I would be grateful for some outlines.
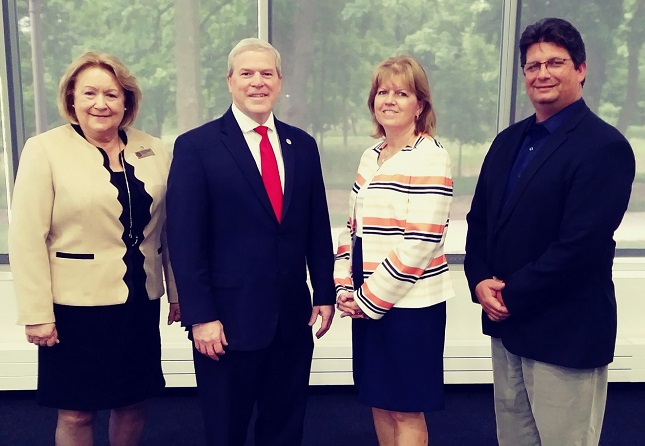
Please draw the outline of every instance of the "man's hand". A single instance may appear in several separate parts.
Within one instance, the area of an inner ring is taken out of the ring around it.
[[[313,326],[317,319],[319,314],[321,317],[321,324],[318,330],[315,335],[318,339],[322,337],[329,329],[331,325],[333,318],[335,310],[333,305],[323,305],[319,306],[313,306],[311,316],[308,325]]]
[[[170,303],[169,307],[169,311],[167,321],[168,325],[170,325],[174,322],[179,322],[181,319],[181,315],[179,303]]]
[[[28,342],[32,343],[38,346],[43,346],[51,347],[60,342],[58,336],[55,323],[45,323],[25,326],[25,332]]]
[[[222,323],[218,320],[209,322],[197,324],[192,326],[193,341],[196,349],[201,353],[209,357],[214,360],[218,361],[220,356],[225,354],[224,347],[228,345]]]
[[[490,320],[497,322],[503,321],[508,318],[510,314],[504,303],[502,296],[502,291],[505,286],[504,282],[494,278],[491,279],[486,279],[477,284],[475,290],[476,297]]]

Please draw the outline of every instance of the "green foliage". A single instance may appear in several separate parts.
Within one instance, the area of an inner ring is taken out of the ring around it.
[[[455,195],[465,199],[473,190],[484,154],[496,133],[503,1],[497,0],[282,0],[272,2],[271,39],[283,56],[283,66],[290,74],[298,64],[308,64],[299,76],[284,78],[283,97],[296,83],[304,97],[282,98],[275,112],[279,118],[291,101],[303,101],[305,112],[298,123],[315,135],[319,143],[328,190],[335,198],[330,200],[334,225],[341,226],[346,218],[345,196],[353,180],[360,155],[374,140],[369,137],[374,127],[366,104],[373,68],[386,57],[406,53],[416,57],[428,72],[438,123],[437,137],[452,155]],[[136,126],[163,138],[170,148],[179,131],[178,118],[178,74],[197,69],[202,102],[196,106],[204,122],[222,114],[231,103],[226,83],[228,51],[240,39],[257,35],[257,0],[41,0],[42,60],[45,95],[43,106],[50,128],[62,123],[56,104],[58,82],[67,65],[85,50],[99,50],[117,55],[137,77],[143,92],[143,103]],[[584,96],[590,107],[611,123],[621,122],[639,160],[645,159],[645,74],[645,66],[643,0],[519,1],[520,29],[544,17],[562,17],[571,21],[581,32],[587,47],[588,68]],[[28,0],[17,1],[20,38],[19,43],[25,123],[28,135],[35,133],[35,112]],[[199,67],[177,66],[176,35],[191,31],[176,27],[175,8],[190,8],[197,20],[192,26],[198,38],[190,49],[198,55]],[[517,65],[516,120],[534,112],[523,91],[523,79]],[[298,13],[304,10],[315,13],[312,30],[298,26]],[[630,210],[645,210],[645,199],[633,194]],[[638,191],[643,191],[645,164],[639,162]],[[0,253],[4,237],[0,234]]]
[[[593,110],[598,111],[602,114],[616,109],[616,118],[626,100],[628,71],[627,63],[628,51],[626,43],[629,37],[639,39],[641,47],[645,39],[645,28],[642,21],[630,23],[631,18],[636,10],[640,0],[591,0],[583,2],[569,2],[549,0],[544,2],[530,1],[523,1],[521,11],[521,29],[543,17],[561,17],[568,20],[576,26],[581,33],[587,50],[587,79],[584,89],[585,100]],[[526,101],[522,99],[518,118],[524,117],[530,109]],[[645,113],[633,117],[632,124],[644,124]],[[640,84],[641,98],[645,88],[645,76],[640,76]],[[645,70],[645,58],[641,52],[639,71]],[[518,80],[519,92],[523,89],[521,76]],[[608,108],[607,103],[612,104]]]
[[[174,21],[175,0],[132,0],[92,1],[48,0],[42,2],[42,49],[45,80],[47,114],[50,128],[59,125],[64,121],[58,116],[56,101],[59,80],[69,63],[83,52],[89,50],[102,51],[116,55],[135,75],[143,92],[143,102],[136,125],[146,131],[158,136],[175,128],[176,118],[175,106],[176,69],[190,69],[176,66],[174,59],[174,43],[177,30]],[[225,110],[230,102],[225,82],[226,70],[226,57],[232,45],[242,38],[257,35],[255,2],[250,0],[231,2],[222,0],[217,2],[203,2],[198,14],[203,21],[194,25],[202,30],[201,54],[203,63],[204,101],[207,106],[203,119],[209,119]],[[26,2],[18,2],[18,13],[23,32],[20,37],[21,65],[27,133],[33,135],[35,128],[29,13]]]
[[[313,110],[305,127],[316,136],[324,153],[334,150],[329,145],[329,135],[342,135],[342,144],[348,145],[349,138],[371,122],[366,102],[371,80],[371,73],[376,64],[390,56],[406,53],[415,56],[428,71],[435,109],[438,115],[438,134],[441,139],[453,139],[467,145],[491,140],[496,131],[497,92],[499,79],[499,38],[496,34],[500,20],[500,6],[495,2],[486,1],[454,0],[331,0],[317,3],[319,18],[314,29],[313,50],[315,55],[307,90],[308,110]],[[303,40],[295,32],[292,20],[295,10],[308,0],[286,0],[274,3],[274,19],[273,26],[275,40],[287,61],[295,42]]]
[[[474,149],[490,142],[495,134],[499,81],[502,2],[491,0],[328,0],[316,3],[313,38],[304,39],[295,23],[298,11],[311,6],[310,0],[283,0],[272,3],[272,34],[274,42],[282,54],[285,68],[303,63],[294,59],[295,48],[299,45],[312,54],[312,68],[301,78],[284,80],[283,94],[289,90],[289,82],[305,83],[305,97],[291,98],[306,103],[303,126],[317,137],[323,152],[331,148],[332,135],[342,137],[341,143],[348,146],[351,136],[371,133],[371,119],[366,104],[373,67],[379,62],[392,55],[407,53],[417,58],[427,70],[430,79],[434,105],[438,116],[438,139],[450,142],[455,155],[456,174],[468,175],[478,168],[479,151]],[[256,0],[194,0],[119,0],[90,2],[79,0],[42,0],[42,48],[46,97],[45,106],[50,127],[60,124],[55,101],[59,78],[70,61],[84,50],[95,49],[117,54],[136,76],[144,93],[143,106],[136,126],[164,138],[177,133],[177,71],[194,68],[178,66],[175,61],[175,36],[180,32],[175,25],[175,7],[197,8],[199,42],[195,43],[199,52],[202,97],[200,114],[205,121],[221,114],[231,102],[225,81],[228,51],[239,39],[257,34]],[[587,43],[589,67],[584,99],[611,122],[617,121],[626,98],[628,43],[644,36],[632,19],[638,11],[638,0],[590,0],[586,2],[558,2],[550,0],[543,2],[521,1],[521,28],[545,16],[558,16],[570,19],[581,31]],[[17,2],[21,33],[20,45],[26,124],[29,135],[34,132],[34,108],[29,15],[26,2]],[[518,76],[517,119],[532,113],[532,108],[522,93],[522,79]],[[645,108],[641,104],[630,116],[630,125],[645,125]],[[640,57],[639,70],[645,69],[645,57]],[[279,117],[284,105],[284,97],[276,110]],[[645,76],[640,76],[641,93]]]
[[[226,82],[227,70],[227,57],[232,47],[240,40],[244,38],[257,36],[257,9],[256,2],[251,0],[235,1],[220,0],[216,1],[207,1],[201,0],[199,14],[202,19],[200,26],[202,32],[201,50],[202,64],[201,68],[204,111],[204,121],[210,120],[222,114],[228,107],[231,101]]]
[[[42,3],[42,50],[45,73],[46,104],[49,128],[63,123],[57,112],[56,101],[59,80],[69,63],[76,57],[88,50],[104,51],[116,55],[135,75],[144,93],[144,100],[137,125],[158,135],[167,115],[172,116],[174,96],[170,93],[173,89],[174,66],[172,62],[173,18],[170,10],[171,0],[151,0],[99,2],[49,0]],[[31,44],[28,26],[20,41],[23,79],[31,75],[31,56],[26,57],[24,49],[29,49]],[[29,117],[33,115],[31,97],[25,97],[25,115],[29,135],[35,130]],[[28,15],[24,1],[24,10],[18,9],[22,22],[29,25]]]

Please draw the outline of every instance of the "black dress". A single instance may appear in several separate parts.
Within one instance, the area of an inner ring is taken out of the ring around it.
[[[118,305],[85,307],[53,304],[60,343],[52,347],[39,347],[38,360],[38,386],[37,399],[40,405],[62,409],[88,411],[122,407],[142,401],[160,391],[165,384],[161,367],[161,345],[159,329],[160,300],[149,300],[145,285],[146,275],[143,268],[144,257],[139,249],[145,227],[150,221],[150,206],[153,200],[145,190],[142,182],[135,178],[133,167],[126,163],[125,167],[130,194],[129,200],[124,172],[111,172],[111,182],[118,190],[118,198],[123,207],[120,219],[124,227],[123,240],[127,247],[123,260],[127,267],[124,279],[128,287],[129,293],[126,303]],[[109,171],[109,162],[106,154],[101,150],[104,157],[104,165]],[[132,211],[132,239],[130,235],[130,207]]]

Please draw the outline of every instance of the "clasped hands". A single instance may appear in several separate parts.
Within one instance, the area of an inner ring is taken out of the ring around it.
[[[511,315],[505,304],[502,295],[502,291],[505,287],[505,283],[495,277],[491,279],[486,279],[477,284],[475,288],[475,293],[478,300],[489,319],[495,322],[500,322],[506,319]]]
[[[354,319],[369,319],[369,317],[363,313],[361,309],[355,301],[352,293],[343,293],[338,296],[337,302],[337,306],[338,310],[342,312],[340,318],[348,316]]]

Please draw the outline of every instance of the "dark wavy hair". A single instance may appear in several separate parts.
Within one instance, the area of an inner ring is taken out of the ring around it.
[[[575,68],[578,69],[581,64],[586,61],[586,53],[585,46],[580,33],[570,22],[560,18],[544,18],[533,24],[528,26],[521,35],[519,44],[520,54],[520,60],[522,67],[526,62],[526,55],[529,47],[536,43],[543,42],[547,42],[555,44],[564,48],[568,51]],[[584,86],[584,79],[582,82]]]

